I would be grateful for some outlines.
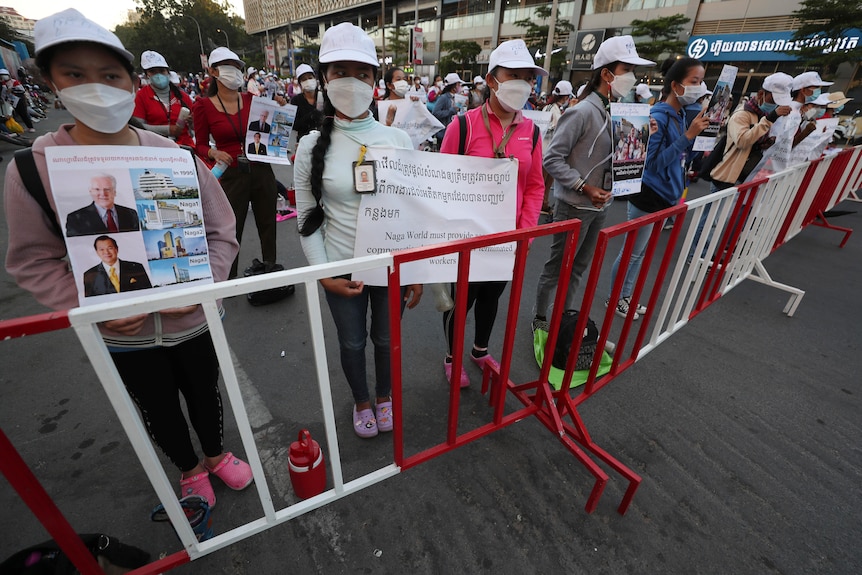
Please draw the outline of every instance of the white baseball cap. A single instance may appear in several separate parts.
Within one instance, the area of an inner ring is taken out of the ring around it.
[[[247,71],[247,74],[250,75],[254,74],[257,70],[257,69],[253,67],[249,67]]]
[[[10,74],[9,70],[4,68],[0,68],[0,75],[10,75]]]
[[[210,67],[214,67],[224,62],[232,62],[239,65],[240,69],[244,67],[245,63],[239,59],[238,55],[226,47],[217,47],[210,53],[209,62]],[[253,68],[249,69],[253,71]]]
[[[481,76],[478,75],[473,78],[473,84],[475,85],[480,84],[484,84],[485,82],[482,76]]]
[[[505,41],[491,52],[489,59],[489,71],[493,72],[495,68],[500,67],[511,69],[530,69],[534,72],[536,76],[546,76],[549,74],[542,68],[537,66],[524,41],[519,39]]]
[[[808,71],[800,74],[793,78],[792,87],[792,91],[797,91],[804,88],[816,86],[818,87],[829,86],[833,84],[833,82],[827,82],[823,81],[818,73],[814,71]]]
[[[791,93],[791,89],[794,79],[788,74],[779,72],[766,77],[762,84],[762,89],[767,92],[771,93],[774,103],[780,106],[787,106],[791,104],[792,100]]]
[[[576,98],[580,99],[582,95],[587,85],[588,84],[584,83],[578,89],[576,94]]]
[[[569,81],[561,80],[555,86],[552,92],[553,94],[563,96],[571,96],[573,93],[573,86]]]
[[[177,72],[171,70],[169,74],[171,84],[179,85],[180,83],[180,78]]]
[[[141,55],[141,65],[142,69],[147,70],[153,68],[169,68],[169,67],[164,57],[160,54],[154,51],[149,50],[143,52]]]
[[[113,50],[131,63],[133,56],[123,45],[117,36],[93,21],[88,19],[75,9],[70,8],[37,21],[34,27],[34,43],[36,55],[47,48],[63,43],[76,42],[91,42],[103,45]]]
[[[600,46],[594,58],[592,69],[594,70],[618,61],[628,64],[646,66],[655,66],[655,62],[641,58],[638,55],[633,38],[629,35],[617,36],[606,39]]]
[[[307,73],[311,73],[314,74],[314,69],[310,65],[303,63],[297,67],[295,76],[298,78]]]
[[[464,82],[457,73],[453,72],[446,75],[444,79],[444,87],[459,83],[464,83]]]
[[[378,59],[374,42],[364,30],[348,22],[343,22],[326,30],[321,41],[319,56],[319,63],[329,63],[339,61],[353,61],[368,64],[379,68]]]
[[[653,97],[653,95],[648,84],[642,83],[637,85],[636,90],[636,95],[642,98],[649,99]]]

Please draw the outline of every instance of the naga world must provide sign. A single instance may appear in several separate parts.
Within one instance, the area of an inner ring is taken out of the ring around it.
[[[376,162],[377,193],[363,195],[358,216],[354,255],[358,257],[442,243],[515,229],[516,215],[518,162],[511,159],[484,158],[387,148],[370,148],[367,157]],[[504,281],[512,279],[515,243],[510,242],[477,249],[471,254],[470,281]],[[452,282],[457,279],[457,253],[406,264],[401,271],[402,284]],[[387,285],[386,269],[352,275],[370,285]]]

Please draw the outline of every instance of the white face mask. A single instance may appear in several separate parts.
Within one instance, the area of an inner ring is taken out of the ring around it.
[[[444,85],[443,80],[439,81],[435,84],[437,88],[442,89]]]
[[[399,80],[394,82],[393,81],[394,92],[396,95],[403,98],[407,91],[409,87],[409,83],[405,80]]]
[[[101,133],[110,134],[118,133],[127,125],[135,106],[134,93],[118,88],[99,83],[87,83],[66,88],[62,90],[55,90],[63,103],[74,118],[93,130]]]
[[[523,108],[532,92],[532,87],[531,83],[524,80],[510,80],[503,82],[498,82],[498,88],[494,92],[499,103],[508,112],[514,112]]]
[[[693,85],[688,85],[684,86],[684,92],[682,95],[676,94],[677,99],[681,105],[686,106],[692,104],[705,95],[707,89],[701,84],[691,86]]]
[[[229,65],[219,66],[217,68],[219,73],[217,80],[223,85],[230,90],[237,90],[244,83],[242,73],[236,68]]]
[[[621,98],[625,96],[630,92],[637,82],[637,80],[633,72],[629,72],[618,76],[614,74],[614,80],[610,83],[612,95],[616,98]]]
[[[317,87],[317,80],[313,78],[310,78],[300,83],[304,92],[314,92]]]
[[[374,88],[358,78],[350,77],[346,78],[339,78],[329,81],[325,86],[327,94],[335,109],[351,119],[355,119],[367,112],[372,102]]]

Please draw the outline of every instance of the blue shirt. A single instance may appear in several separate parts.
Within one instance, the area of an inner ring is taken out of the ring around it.
[[[651,108],[651,115],[658,125],[658,130],[649,139],[642,182],[651,188],[670,205],[675,205],[682,196],[685,186],[684,162],[690,153],[693,142],[684,135],[687,127],[684,110],[678,112],[671,106],[663,101]]]

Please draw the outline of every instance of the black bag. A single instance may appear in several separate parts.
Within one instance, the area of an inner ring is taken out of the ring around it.
[[[266,305],[277,302],[295,293],[295,286],[288,285],[257,292],[248,293],[247,298],[250,303],[255,306]],[[251,266],[245,269],[244,273],[244,277],[248,277],[273,272],[283,271],[284,267],[280,264],[266,264],[255,258]]]
[[[80,573],[59,547],[54,540],[49,540],[16,553],[0,564],[0,575],[71,575]],[[80,539],[107,573],[124,573],[148,564],[150,559],[150,554],[138,548],[124,544],[115,538],[102,534],[79,534]]]
[[[576,309],[564,312],[561,322],[558,337],[553,355],[552,364],[556,368],[564,370],[575,334],[579,313]],[[599,334],[598,328],[593,320],[588,318],[576,364],[576,370],[585,370],[589,369],[596,351]]]
[[[710,154],[703,157],[698,174],[699,178],[708,181],[712,181],[711,171],[723,160],[727,141],[727,137],[726,133],[719,138]]]

